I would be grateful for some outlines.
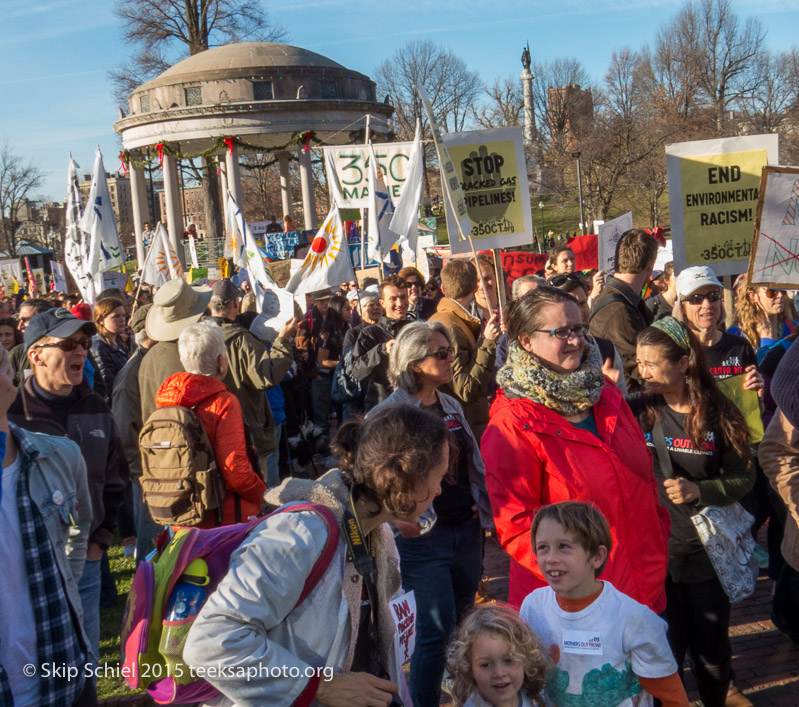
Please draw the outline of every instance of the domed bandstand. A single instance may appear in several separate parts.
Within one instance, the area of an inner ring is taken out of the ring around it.
[[[301,48],[277,43],[249,42],[222,46],[199,53],[176,64],[155,79],[138,87],[129,98],[130,114],[113,125],[122,138],[124,159],[130,167],[134,225],[138,261],[143,263],[144,249],[141,236],[148,208],[144,172],[145,152],[157,153],[162,160],[167,225],[175,252],[182,254],[179,242],[184,227],[178,175],[178,159],[186,155],[225,155],[224,163],[220,162],[228,188],[239,205],[243,202],[239,158],[240,152],[278,151],[283,213],[291,213],[292,198],[289,177],[289,150],[296,150],[298,156],[305,229],[317,227],[309,143],[346,144],[366,128],[367,115],[371,132],[387,135],[392,106],[376,101],[375,83],[365,75],[351,71],[328,58]]]

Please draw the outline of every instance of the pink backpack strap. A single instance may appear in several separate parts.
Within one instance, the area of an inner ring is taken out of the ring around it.
[[[310,594],[325,574],[332,560],[338,545],[340,535],[338,522],[332,512],[326,507],[321,505],[308,503],[295,503],[278,509],[273,513],[312,511],[322,518],[328,527],[327,539],[322,552],[306,581],[294,608],[300,605]]]

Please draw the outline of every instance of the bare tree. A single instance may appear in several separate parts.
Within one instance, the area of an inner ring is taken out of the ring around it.
[[[799,101],[799,93],[794,74],[793,55],[789,53],[772,53],[764,50],[756,59],[754,68],[757,86],[755,91],[740,97],[738,105],[743,114],[743,121],[750,132],[757,133],[782,132],[792,116],[792,109],[796,108]]]
[[[523,94],[520,80],[512,76],[502,79],[496,78],[491,86],[484,86],[484,92],[488,99],[487,103],[474,107],[475,120],[481,127],[490,128],[520,125],[523,108]]]
[[[127,105],[127,98],[134,88],[155,77],[177,61],[209,49],[215,41],[221,44],[247,40],[274,41],[284,38],[285,30],[272,23],[262,0],[116,0],[113,12],[123,23],[123,39],[135,48],[131,58],[110,75],[116,88],[115,95],[120,105]],[[203,185],[207,233],[217,236],[222,233],[220,192],[215,159],[209,156],[203,160],[202,169],[195,172],[195,177]]]
[[[40,187],[43,181],[43,174],[39,168],[31,163],[25,163],[22,158],[13,152],[7,140],[0,147],[0,234],[2,238],[3,249],[10,255],[16,255],[16,231],[21,223],[18,217],[18,208],[21,203]]]

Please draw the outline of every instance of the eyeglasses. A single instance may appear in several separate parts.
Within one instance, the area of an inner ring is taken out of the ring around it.
[[[412,288],[414,287],[418,288],[421,286],[419,282],[415,280],[411,281],[406,279],[406,283],[408,288]]]
[[[696,293],[685,297],[681,299],[681,302],[686,302],[696,306],[700,305],[706,300],[710,302],[717,302],[721,300],[722,294],[720,290],[716,290],[705,294]]]
[[[572,327],[564,327],[548,330],[544,330],[538,329],[533,331],[544,333],[548,333],[558,339],[563,340],[567,340],[573,335],[579,338],[583,338],[587,335],[589,326],[586,324],[579,324]]]
[[[36,348],[44,348],[57,347],[62,351],[67,353],[75,351],[79,347],[88,352],[91,346],[91,339],[87,338],[83,338],[79,340],[67,339],[56,342],[43,344],[33,347]]]
[[[442,347],[434,351],[427,352],[425,357],[436,357],[440,360],[445,360],[454,354],[454,349],[450,346]]]
[[[779,294],[784,294],[784,290],[769,288],[763,288],[763,292],[767,298],[771,299],[775,299]]]
[[[550,278],[547,284],[553,287],[561,287],[568,282],[573,281],[583,283],[583,277],[581,273],[571,272],[573,273],[564,273],[556,275]]]

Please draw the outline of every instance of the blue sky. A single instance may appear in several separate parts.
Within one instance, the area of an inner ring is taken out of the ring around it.
[[[597,82],[604,76],[613,49],[628,45],[636,49],[651,41],[657,29],[683,5],[673,0],[561,0],[557,4],[547,0],[403,0],[399,3],[379,3],[363,0],[297,0],[283,4],[267,3],[273,18],[290,33],[286,42],[324,54],[352,69],[372,76],[376,66],[409,40],[428,37],[454,51],[488,83],[498,76],[519,76],[521,48],[529,40],[534,62],[568,56],[578,58]],[[112,0],[0,0],[0,137],[45,172],[45,183],[37,195],[61,201],[65,194],[67,157],[70,150],[84,172],[90,172],[95,144],[101,145],[107,171],[117,170],[120,145],[112,126],[119,117],[106,72],[124,60],[129,48],[122,42],[119,25],[111,13]],[[758,16],[767,29],[769,49],[786,51],[794,44],[799,0],[732,0],[740,17]]]

